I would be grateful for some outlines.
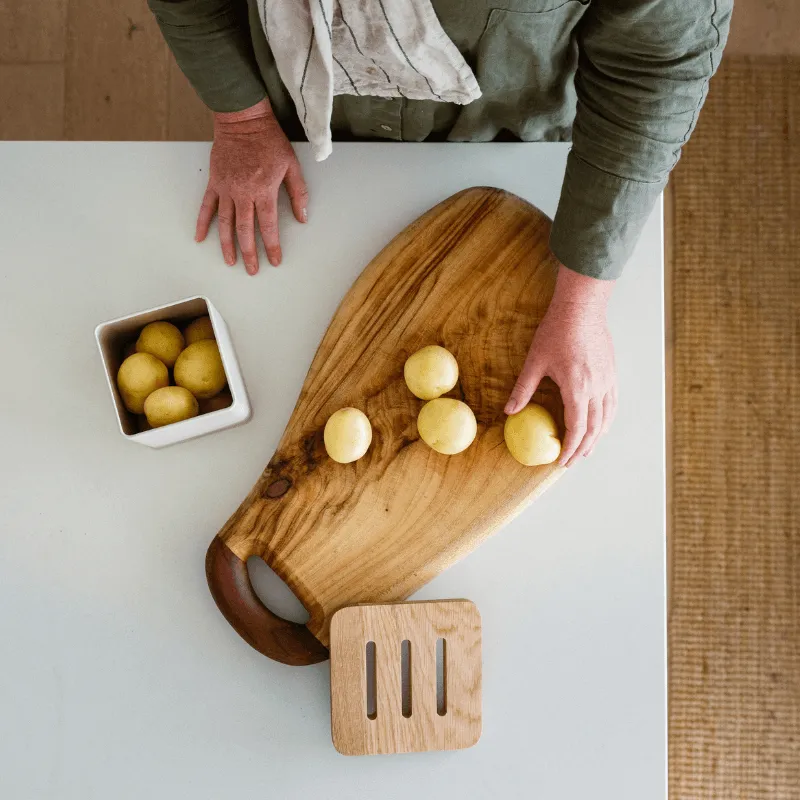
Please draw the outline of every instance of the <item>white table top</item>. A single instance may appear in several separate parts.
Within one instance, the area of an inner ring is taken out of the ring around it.
[[[471,555],[426,586],[418,598],[468,597],[477,603],[484,623],[484,736],[474,749],[457,752],[347,759],[335,752],[330,741],[328,664],[293,669],[270,661],[245,645],[218,612],[206,587],[203,556],[211,539],[250,488],[278,441],[320,338],[339,300],[365,264],[391,237],[430,206],[467,185],[490,184],[514,191],[553,215],[566,160],[565,145],[337,145],[330,161],[317,166],[300,147],[312,196],[308,229],[295,224],[283,208],[285,267],[252,278],[223,264],[216,238],[197,246],[192,239],[196,211],[207,178],[207,144],[15,144],[0,143],[0,338],[2,346],[0,525],[0,797],[70,800],[218,798],[507,798],[650,800],[666,796],[664,444],[661,208],[653,215],[612,303],[611,320],[617,351],[621,397],[617,424],[590,459],[572,470],[532,507]],[[101,321],[195,294],[207,294],[225,317],[234,339],[255,414],[250,424],[156,452],[126,441],[118,431],[92,329]],[[268,569],[255,564],[254,579],[262,597],[277,613],[298,618],[297,603]]]

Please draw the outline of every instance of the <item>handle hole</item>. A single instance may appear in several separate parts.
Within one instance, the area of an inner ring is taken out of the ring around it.
[[[279,616],[289,621],[304,624],[309,620],[309,614],[289,587],[266,563],[260,556],[251,556],[247,561],[248,573],[255,593],[266,607]]]
[[[365,661],[366,669],[366,701],[367,717],[371,720],[377,719],[377,697],[376,674],[376,645],[374,641],[369,641],[366,645]]]
[[[401,642],[401,699],[402,715],[407,718],[411,717],[412,713],[412,692],[411,669],[411,645],[410,641],[406,639]]]
[[[437,713],[441,716],[446,715],[447,711],[447,647],[445,638],[438,638],[436,646],[436,672],[437,694]]]

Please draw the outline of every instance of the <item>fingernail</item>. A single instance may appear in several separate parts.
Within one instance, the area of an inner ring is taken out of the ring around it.
[[[249,275],[255,275],[257,272],[257,268],[256,266],[251,264],[252,265],[247,265],[246,270]]]
[[[229,266],[233,266],[235,262],[234,261],[234,260],[229,257],[225,259],[225,263]]]
[[[307,208],[303,208],[301,211],[301,215],[304,223],[308,221],[308,213]]]
[[[517,412],[519,405],[518,400],[511,400],[506,404],[505,411],[506,415],[511,415]]]

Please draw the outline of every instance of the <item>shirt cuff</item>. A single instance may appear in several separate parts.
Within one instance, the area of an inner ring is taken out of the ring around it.
[[[233,112],[247,109],[266,97],[267,93],[254,56],[247,15],[247,5],[236,0],[148,0],[148,4],[179,66],[206,105],[214,112]]]
[[[625,179],[593,167],[572,150],[569,155],[560,200],[551,231],[550,248],[557,259],[569,269],[593,278],[611,280],[619,277],[666,182],[649,183]]]

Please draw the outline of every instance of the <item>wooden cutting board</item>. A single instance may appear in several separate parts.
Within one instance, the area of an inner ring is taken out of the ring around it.
[[[209,585],[219,608],[238,632],[263,654],[288,664],[308,664],[327,659],[330,619],[338,609],[352,604],[401,601],[470,551],[517,514],[564,472],[559,466],[523,467],[512,458],[503,443],[504,405],[521,368],[535,330],[551,299],[558,264],[548,248],[550,220],[519,197],[493,188],[471,188],[442,202],[402,232],[368,265],[342,301],[318,349],[281,442],[255,486],[210,545],[206,562]],[[454,456],[439,455],[418,438],[415,419],[423,403],[407,391],[402,368],[409,355],[427,344],[440,344],[456,355],[461,377],[451,395],[467,402],[479,422],[476,441],[464,452]],[[373,440],[366,457],[343,466],[327,458],[323,443],[324,424],[334,411],[351,405],[364,411],[373,425]],[[261,556],[290,587],[311,615],[306,626],[284,620],[271,613],[253,593],[245,562],[252,555]],[[547,380],[534,398],[552,411],[563,431],[563,410],[556,386]]]

